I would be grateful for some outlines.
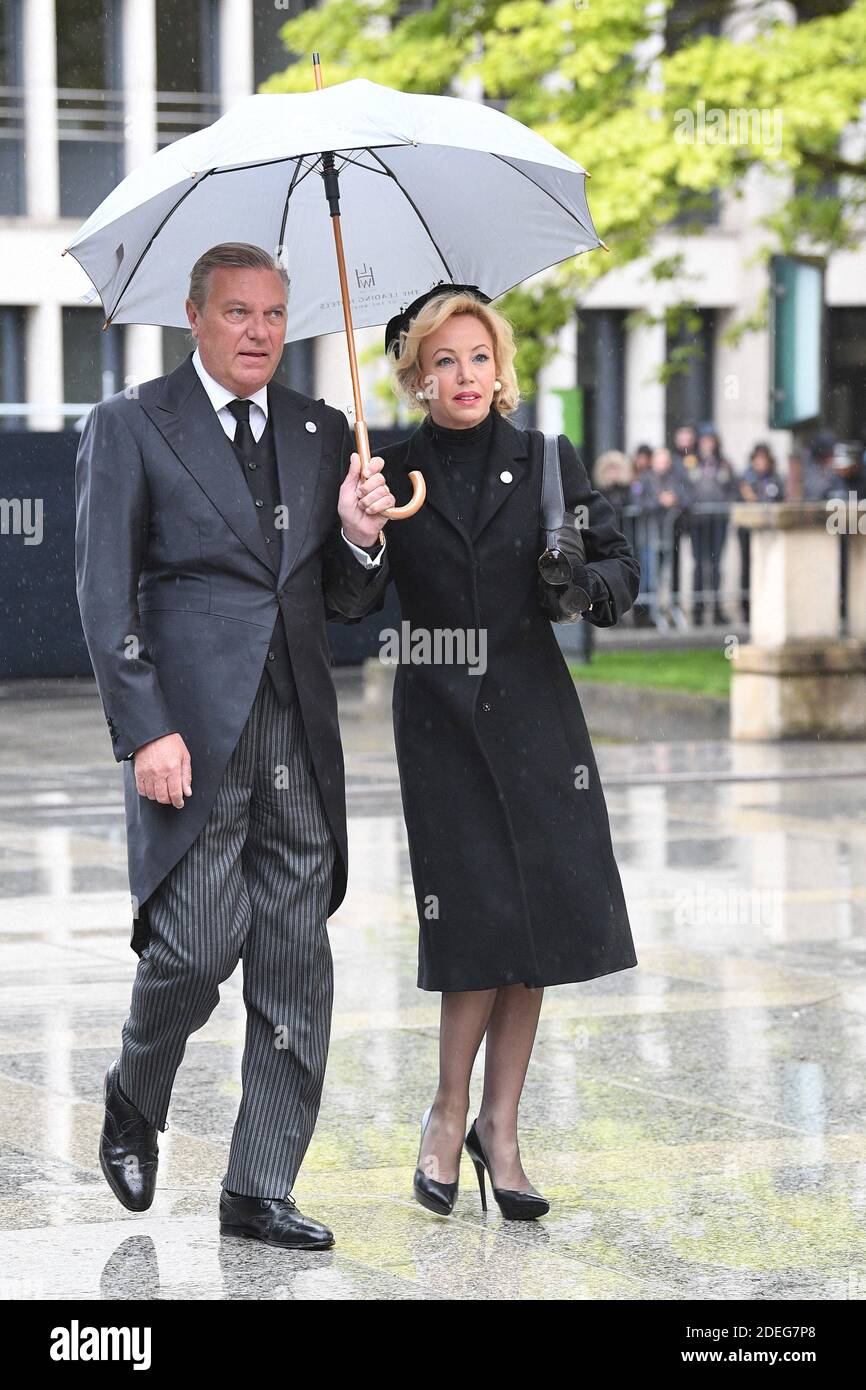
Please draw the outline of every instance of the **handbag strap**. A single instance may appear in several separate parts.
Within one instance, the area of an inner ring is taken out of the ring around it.
[[[544,441],[544,450],[541,507],[541,527],[547,533],[546,542],[548,549],[556,549],[556,532],[563,526],[565,517],[565,507],[561,473],[558,435],[545,433],[543,437]]]

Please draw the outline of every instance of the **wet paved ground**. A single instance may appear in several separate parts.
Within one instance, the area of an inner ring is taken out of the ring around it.
[[[337,673],[347,760],[351,865],[349,895],[330,925],[337,977],[332,1045],[319,1125],[294,1191],[300,1207],[336,1230],[334,1251],[304,1255],[223,1240],[217,1234],[217,1199],[239,1094],[244,1018],[240,968],[222,988],[219,1008],[188,1043],[161,1146],[157,1200],[144,1216],[125,1212],[108,1189],[96,1161],[104,1070],[117,1051],[137,959],[129,948],[121,783],[94,691],[25,699],[0,691],[0,1290],[13,1297],[211,1299],[861,1299],[866,1297],[866,745],[596,745],[640,964],[634,971],[548,990],[520,1115],[526,1171],[553,1204],[547,1219],[523,1225],[482,1214],[472,1167],[464,1155],[459,1203],[452,1218],[432,1217],[410,1196],[420,1117],[432,1094],[436,1067],[438,998],[415,987],[416,924],[387,705],[365,696],[355,674]],[[480,1096],[480,1057],[472,1097]]]

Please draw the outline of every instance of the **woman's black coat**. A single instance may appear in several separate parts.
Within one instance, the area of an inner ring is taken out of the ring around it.
[[[517,983],[536,986],[584,980],[634,966],[637,961],[617,866],[614,859],[604,796],[579,699],[551,625],[537,601],[542,434],[519,429],[494,410],[493,431],[476,521],[471,535],[456,521],[449,498],[446,472],[422,423],[406,441],[381,449],[385,475],[399,505],[412,494],[407,472],[419,468],[427,483],[427,501],[413,518],[387,525],[387,551],[406,630],[476,632],[486,633],[486,672],[473,674],[472,649],[462,663],[412,664],[407,641],[396,672],[393,695],[395,741],[420,929],[418,986],[435,991],[482,989]],[[604,580],[608,597],[581,619],[609,627],[632,605],[639,589],[639,565],[616,525],[612,506],[591,484],[581,459],[566,436],[559,436],[565,507],[587,506],[589,523],[583,529],[588,567]]]

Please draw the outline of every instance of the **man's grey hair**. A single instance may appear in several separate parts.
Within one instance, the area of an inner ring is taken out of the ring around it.
[[[210,286],[210,278],[214,269],[225,266],[276,271],[282,277],[287,299],[290,291],[290,278],[284,267],[267,250],[253,244],[237,242],[229,242],[215,245],[202,254],[195,263],[190,274],[189,298],[200,313],[204,310]]]

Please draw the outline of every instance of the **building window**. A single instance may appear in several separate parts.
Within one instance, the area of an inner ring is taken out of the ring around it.
[[[24,129],[20,0],[0,0],[0,215],[12,216],[24,213]]]
[[[667,333],[666,361],[670,363],[675,355],[683,360],[683,369],[667,381],[665,420],[666,441],[672,442],[677,426],[689,422],[696,426],[714,419],[713,361],[715,333],[715,311],[711,309],[695,310],[701,324],[696,330],[683,325],[676,331]]]
[[[103,332],[104,313],[101,309],[74,307],[63,307],[62,315],[64,402],[72,404],[94,404],[124,388],[124,331],[122,325],[113,325]]]
[[[278,8],[272,4],[255,3],[253,7],[253,80],[256,92],[272,75],[283,71],[290,65],[300,60],[301,55],[289,53],[280,37],[280,31],[286,23],[313,7],[317,0],[288,0],[287,4]],[[329,83],[326,65],[324,71],[325,83]],[[312,91],[312,68],[310,69],[310,83]],[[305,61],[310,62],[310,55],[306,54]]]
[[[161,329],[162,348],[163,374],[169,373],[182,363],[186,357],[190,355],[196,346],[195,342],[190,336],[189,329],[183,329],[176,327],[165,327]]]
[[[705,36],[720,36],[722,24],[723,11],[731,6],[709,4],[704,0],[673,0],[665,15],[664,26],[665,52],[669,55]]]
[[[281,359],[273,378],[275,382],[309,396],[315,397],[315,339],[309,338],[286,343]]]
[[[396,23],[420,12],[432,10],[434,6],[435,0],[400,0],[392,16],[392,23]]]
[[[119,6],[116,0],[66,0],[56,6],[57,92],[61,216],[86,216],[105,198],[123,175],[123,101],[120,89]]]
[[[706,0],[675,0],[665,14],[664,29],[665,54],[669,55],[704,36],[718,36],[721,32],[723,6],[707,5]],[[714,188],[708,193],[695,191],[693,195],[694,206],[685,206],[667,225],[671,230],[699,226],[717,226],[720,218],[721,204],[718,190]]]
[[[220,114],[218,57],[219,7],[217,0],[156,0],[157,43],[157,140],[160,148],[185,135],[211,124]]]
[[[25,309],[14,306],[0,306],[0,401],[4,405],[18,405],[24,403],[26,376],[26,324]],[[7,430],[16,430],[24,427],[24,418],[20,415],[3,413],[0,417],[0,428]]]
[[[823,418],[839,440],[860,440],[866,443],[866,359],[863,352],[863,344],[866,339],[866,307],[846,307],[828,307],[828,329],[827,333],[828,355],[826,365],[826,405]]]
[[[591,310],[582,308],[578,314],[577,363],[579,442],[584,460],[590,470],[594,460],[607,449],[623,447],[624,428],[625,360],[625,312],[618,310]]]
[[[840,13],[849,8],[852,0],[795,0],[794,7],[797,13],[797,22],[802,23]]]

